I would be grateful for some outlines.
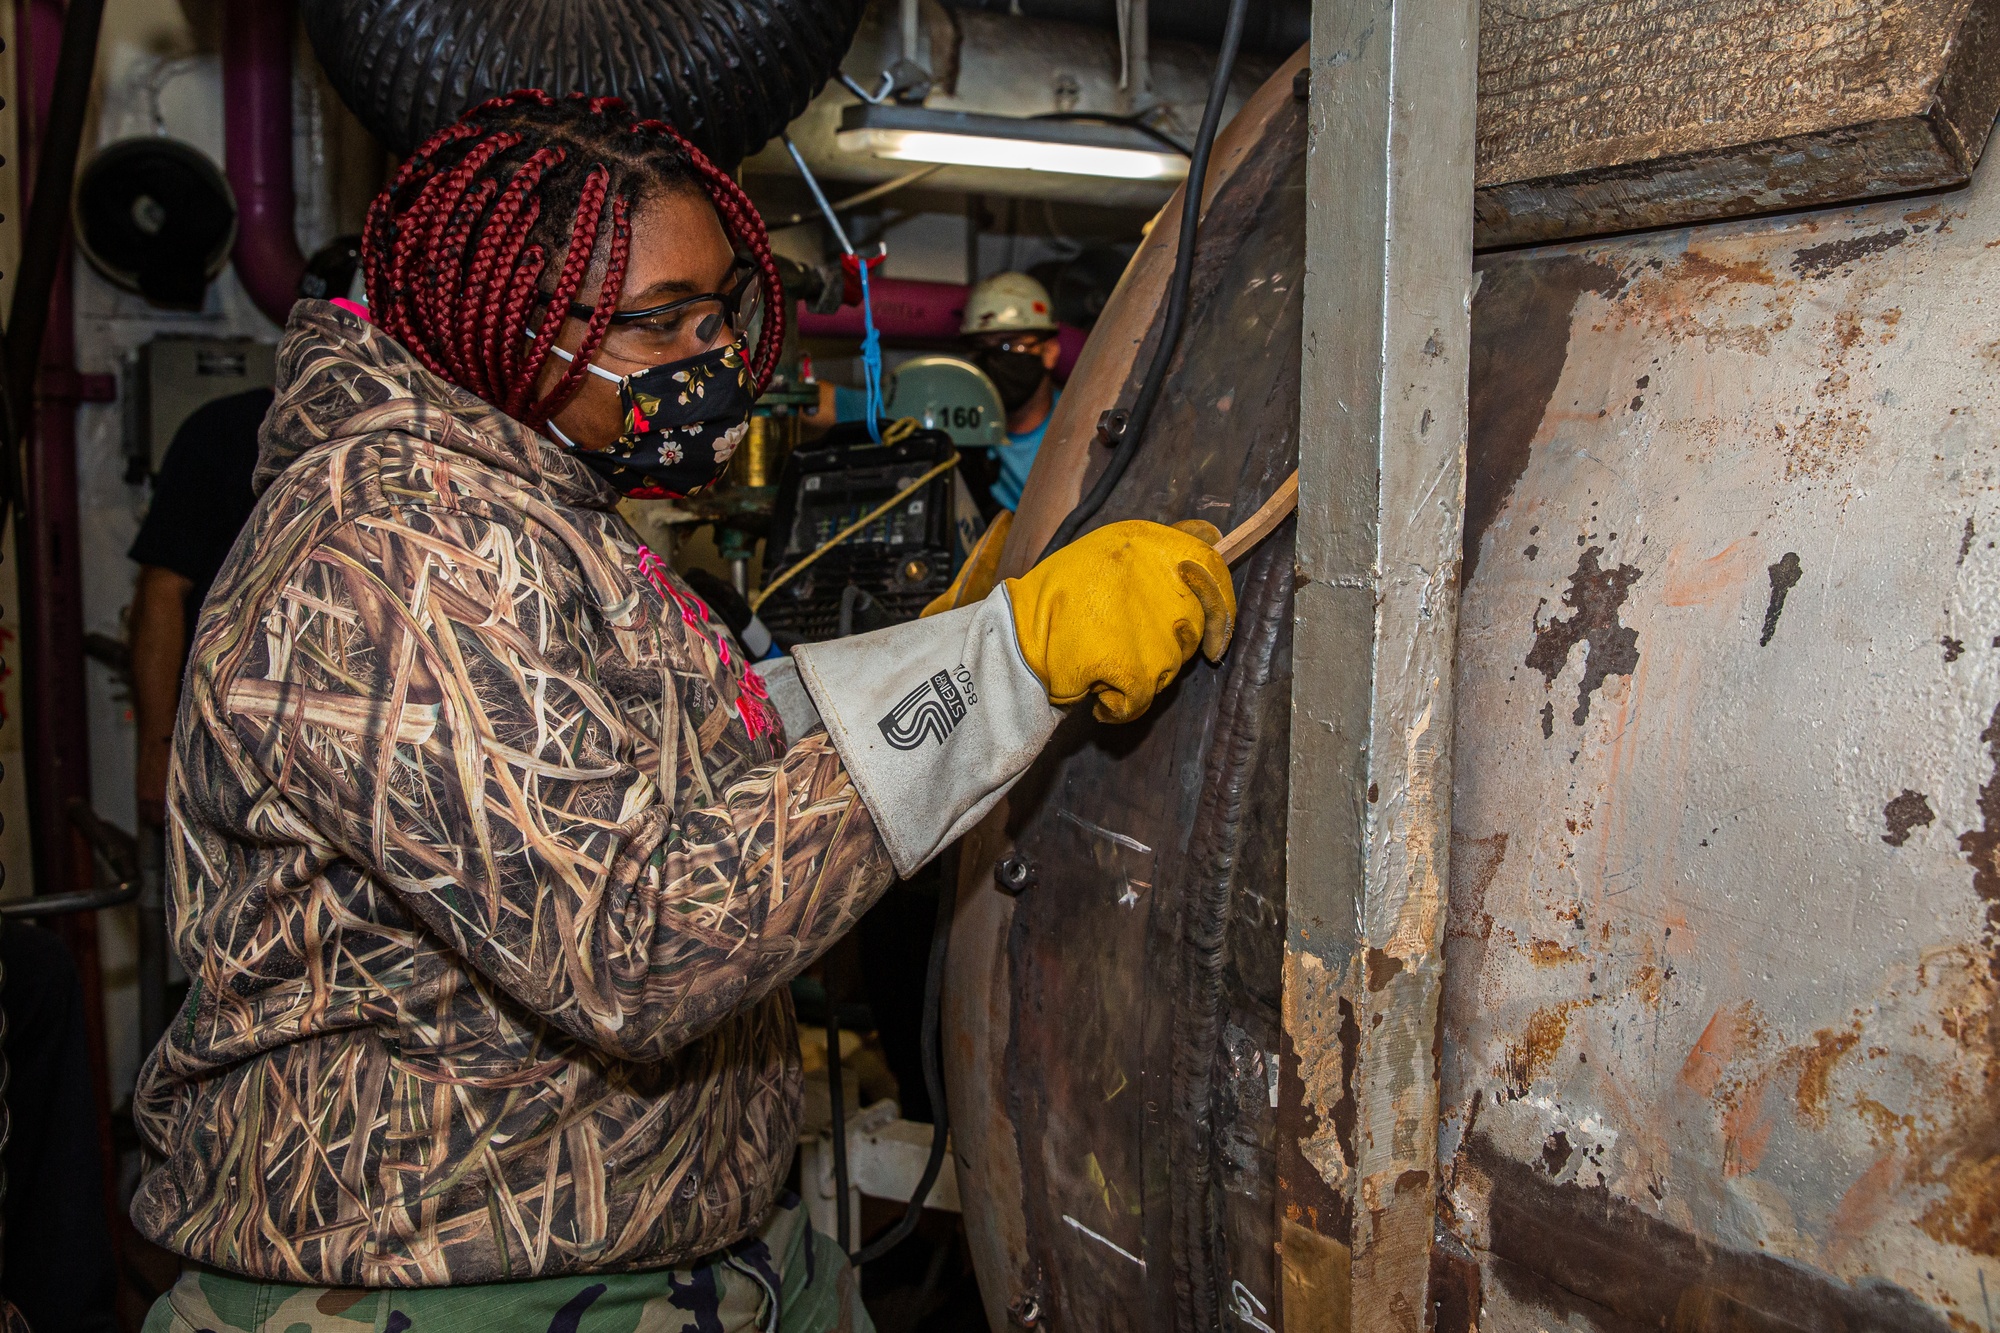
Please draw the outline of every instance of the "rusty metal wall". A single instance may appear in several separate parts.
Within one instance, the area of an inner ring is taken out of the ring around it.
[[[1456,696],[1453,844],[1440,1034],[1440,1205],[1429,1302],[1440,1331],[2000,1330],[2000,435],[2000,175],[1990,163],[1968,190],[1918,201],[1488,256],[1477,264]],[[1282,939],[1287,586],[1270,554],[1244,584],[1246,637],[1222,672],[1197,671],[1152,721],[1124,735],[1079,728],[968,848],[947,1029],[960,1174],[993,1324],[1030,1297],[1047,1328],[1255,1328],[1273,1318],[1270,1199],[1317,1170],[1256,1095],[1273,1068],[1272,943]],[[1300,132],[1294,109],[1272,101],[1238,155],[1228,245],[1218,248],[1159,447],[1122,491],[1115,514],[1245,513],[1286,465],[1294,425],[1273,403],[1298,382],[1298,359],[1269,330],[1301,327],[1286,300],[1303,241],[1295,171],[1261,145]],[[1021,520],[1046,535],[1089,468],[1084,404],[1067,401]],[[986,868],[1015,847],[1037,861],[1042,883],[1019,901],[997,894]],[[1151,317],[1137,306],[1116,324],[1119,380]],[[1338,1026],[1343,1071],[1362,1033]]]
[[[1442,1042],[1444,1188],[1433,1287],[1441,1329],[1996,1329],[2000,1321],[2000,1057],[1996,1057],[1996,931],[2000,918],[2000,168],[1989,161],[1968,190],[1926,200],[1494,256],[1481,261],[1475,306],[1466,556],[1458,657],[1454,828]]]

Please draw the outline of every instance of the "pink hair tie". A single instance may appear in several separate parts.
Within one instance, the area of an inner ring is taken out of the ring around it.
[[[353,315],[365,323],[369,322],[369,315],[366,306],[345,297],[340,297],[331,299],[331,304]]]

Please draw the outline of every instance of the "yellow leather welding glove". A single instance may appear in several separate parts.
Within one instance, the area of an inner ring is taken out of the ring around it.
[[[1006,581],[1020,650],[1030,670],[1040,679],[1052,704],[1067,705],[1094,693],[1094,715],[1106,722],[1128,722],[1141,716],[1199,647],[1212,662],[1220,657],[1232,635],[1236,606],[1229,569],[1206,538],[1214,526],[1201,523],[1199,533],[1135,519],[1095,529],[1045,559],[1022,577]]]

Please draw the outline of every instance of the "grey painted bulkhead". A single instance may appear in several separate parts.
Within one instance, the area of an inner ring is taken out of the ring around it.
[[[1989,160],[1967,190],[1920,200],[1491,256],[1480,261],[1474,309],[1466,558],[1458,640],[1452,866],[1443,999],[1439,1327],[1488,1329],[1992,1329],[2000,1326],[2000,959],[2000,170]]]

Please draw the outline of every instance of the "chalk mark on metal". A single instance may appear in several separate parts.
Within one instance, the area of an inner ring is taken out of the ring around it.
[[[1151,854],[1153,848],[1131,836],[1108,829],[1065,810],[1059,812],[1059,818],[1070,822],[1087,832],[1103,838],[1128,849],[1143,854]]]
[[[1261,1316],[1268,1313],[1268,1307],[1251,1292],[1241,1280],[1235,1280],[1231,1291],[1235,1302],[1230,1311],[1241,1321],[1261,1333],[1277,1333]]]
[[[1132,1253],[1108,1238],[1090,1228],[1072,1216],[1064,1214],[1061,1220],[1072,1228],[1097,1241],[1138,1266],[1144,1271],[1147,1267],[1146,1261]]]

